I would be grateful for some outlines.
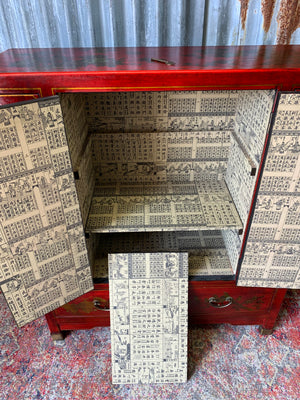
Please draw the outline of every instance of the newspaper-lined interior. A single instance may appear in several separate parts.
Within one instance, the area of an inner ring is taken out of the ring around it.
[[[107,282],[108,278],[108,254],[115,253],[123,253],[170,252],[188,252],[189,276],[190,280],[214,280],[219,279],[226,280],[233,279],[233,273],[222,236],[221,231],[213,230],[208,231],[154,232],[143,232],[104,234],[97,235],[97,241],[94,245],[96,250],[93,265],[93,277],[95,283],[100,283]]]
[[[244,228],[246,224],[252,199],[252,195],[274,98],[274,91],[178,91],[168,92],[89,93],[84,95],[86,113],[95,179],[90,185],[95,185],[85,229],[90,235],[123,232],[135,232],[139,235],[171,232],[190,231],[195,239],[201,230],[222,231],[222,245],[217,253],[209,248],[199,250],[199,245],[194,248],[198,255],[190,259],[190,271],[198,271],[201,277],[218,276],[232,276],[237,267]],[[224,269],[221,274],[216,272],[218,264]],[[168,250],[176,251],[176,246]],[[224,245],[228,254],[224,253]]]

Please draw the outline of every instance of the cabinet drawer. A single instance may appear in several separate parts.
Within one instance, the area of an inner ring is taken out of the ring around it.
[[[87,329],[99,326],[107,326],[110,324],[109,301],[109,292],[107,288],[102,290],[94,290],[81,296],[74,300],[57,309],[53,312],[56,321],[59,325],[61,330]]]
[[[191,282],[189,289],[189,311],[190,323],[195,324],[208,324],[221,323],[244,324],[260,324],[268,315],[272,309],[275,300],[279,297],[283,297],[285,290],[257,288],[236,287],[233,282],[223,282],[219,284],[212,282],[211,285],[205,284],[201,286],[196,282]]]
[[[268,321],[275,320],[286,291],[285,289],[252,288],[240,287],[235,287],[235,282],[217,281],[190,281],[189,286],[189,325],[197,325],[227,323],[240,325],[245,324],[253,324],[257,325],[264,324]],[[96,284],[94,290],[85,294],[52,312],[52,315],[55,319],[61,330],[87,329],[99,326],[110,326],[109,299],[109,291],[108,284]]]

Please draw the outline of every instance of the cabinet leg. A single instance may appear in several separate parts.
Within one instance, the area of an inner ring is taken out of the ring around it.
[[[50,332],[51,336],[53,341],[63,341],[64,339],[64,335],[59,326],[57,322],[54,314],[50,312],[51,313],[46,314],[46,318],[47,322]]]
[[[259,333],[262,335],[271,335],[273,332],[273,328],[270,329],[266,328],[262,327],[264,326],[260,326],[259,329]]]
[[[51,333],[51,337],[53,341],[62,341],[64,340],[64,336],[62,332],[58,333]]]
[[[279,312],[284,298],[287,290],[285,289],[276,289],[276,290],[273,295],[272,302],[269,307],[269,311],[268,314],[263,323],[264,324],[259,327],[259,331],[261,335],[271,335],[273,332]]]

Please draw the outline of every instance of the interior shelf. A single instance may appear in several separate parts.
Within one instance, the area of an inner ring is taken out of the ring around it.
[[[243,225],[224,180],[213,179],[194,182],[180,182],[172,183],[168,182],[137,184],[124,184],[118,183],[113,185],[101,184],[96,184],[92,202],[86,226],[86,232],[91,233],[120,232],[186,231],[197,230],[232,229],[241,230]]]
[[[93,278],[95,283],[107,282],[108,278],[108,253],[114,253],[167,252],[174,252],[187,251],[189,256],[189,280],[210,280],[214,279],[230,280],[234,279],[234,276],[230,261],[225,247],[221,231],[183,231],[181,232],[160,232],[126,233],[102,234],[97,236],[97,240],[96,245],[97,249],[96,258],[93,264]]]

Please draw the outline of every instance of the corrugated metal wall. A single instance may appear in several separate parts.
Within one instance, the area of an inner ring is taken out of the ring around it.
[[[296,29],[300,24],[300,0],[294,0],[0,0],[0,52],[9,48],[36,47],[67,47],[154,46],[213,45],[270,44],[283,43],[300,44],[300,29]]]

